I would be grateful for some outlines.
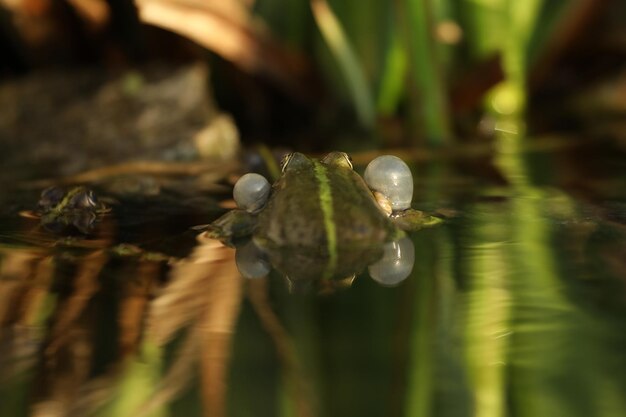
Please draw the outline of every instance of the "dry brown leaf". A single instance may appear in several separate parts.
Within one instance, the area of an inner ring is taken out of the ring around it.
[[[99,250],[85,256],[79,266],[76,279],[74,280],[75,286],[74,292],[60,308],[51,331],[51,341],[46,349],[46,355],[53,355],[62,345],[66,343],[70,335],[68,328],[80,317],[88,303],[100,287],[98,277],[109,257],[105,250]]]
[[[268,76],[292,94],[307,98],[315,94],[309,82],[312,78],[311,67],[303,56],[288,50],[280,45],[269,34],[253,17],[249,9],[237,1],[215,1],[202,2],[195,0],[137,0],[140,19],[145,22],[174,32],[196,42],[235,64],[244,70],[253,73],[259,73]]]
[[[205,415],[218,416],[224,415],[226,391],[226,378],[230,353],[230,343],[238,315],[242,297],[243,280],[236,268],[234,260],[234,249],[229,248],[214,240],[207,240],[196,248],[190,256],[173,267],[171,271],[171,281],[164,289],[162,294],[152,303],[148,326],[150,335],[158,345],[163,345],[185,326],[189,326],[189,330],[175,360],[162,380],[159,388],[152,397],[138,412],[138,416],[143,416],[175,398],[186,386],[194,373],[193,368],[197,361],[201,362],[202,387]]]
[[[53,256],[46,256],[39,261],[35,267],[33,281],[23,298],[22,316],[18,320],[18,324],[27,326],[34,325],[49,294],[49,289],[54,277],[54,260]]]
[[[39,253],[26,250],[16,250],[0,252],[1,257],[0,268],[0,330],[14,321],[19,315],[19,310],[20,299],[23,293],[29,286],[38,261],[43,256]]]
[[[110,20],[110,9],[108,6],[106,1],[102,0],[67,0],[70,5],[74,7],[74,8],[81,17],[94,31],[103,29]]]
[[[214,417],[224,416],[226,411],[226,399],[228,367],[231,353],[230,346],[241,304],[243,283],[233,258],[228,263],[224,265],[219,276],[214,276],[208,289],[210,293],[204,314],[200,323],[201,329],[201,374],[204,415]]]
[[[180,329],[191,322],[198,319],[206,309],[208,304],[220,301],[219,297],[230,296],[229,294],[216,293],[213,281],[227,277],[241,285],[241,279],[238,273],[233,277],[231,268],[234,263],[234,249],[228,248],[217,241],[209,240],[207,243],[197,246],[189,257],[174,265],[170,273],[171,277],[170,283],[164,288],[162,294],[152,303],[148,324],[149,333],[158,345],[163,345]],[[229,323],[223,323],[221,328],[228,329]],[[214,322],[211,326],[218,326]]]
[[[161,264],[157,262],[147,261],[140,261],[137,270],[135,279],[126,283],[124,290],[124,295],[120,302],[119,312],[118,316],[120,336],[119,337],[120,350],[123,357],[133,353],[137,350],[141,337],[153,281],[160,273]]]

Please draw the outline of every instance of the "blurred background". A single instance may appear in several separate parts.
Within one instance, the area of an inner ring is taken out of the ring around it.
[[[0,416],[158,416],[623,417],[626,408],[626,1],[613,0],[0,0]],[[412,206],[446,219],[441,225],[410,234],[416,260],[410,277],[390,288],[362,272],[349,281],[301,292],[275,271],[263,278],[246,281],[235,268],[235,249],[198,239],[196,225],[209,223],[233,206],[232,185],[243,172],[256,171],[275,178],[278,160],[289,149],[320,155],[333,149],[351,152],[357,172],[382,152],[401,156],[411,167],[416,185]],[[50,203],[50,185],[102,202],[72,218],[45,216],[63,211]]]
[[[624,106],[624,5],[618,1],[565,0],[518,2],[503,0],[312,1],[234,0],[216,1],[154,0],[131,2],[120,0],[3,0],[0,24],[1,75],[5,85],[39,73],[99,71],[101,77],[127,74],[128,87],[141,82],[147,68],[168,67],[165,71],[200,63],[207,69],[206,91],[219,109],[232,115],[245,143],[263,142],[319,151],[337,144],[350,147],[444,145],[481,142],[492,138],[496,118],[522,115],[528,131],[535,135],[557,131],[564,133],[589,133],[599,136],[613,133]],[[76,85],[74,95],[85,95],[87,88]]]

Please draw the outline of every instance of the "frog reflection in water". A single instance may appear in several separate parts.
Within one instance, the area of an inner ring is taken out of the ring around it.
[[[40,222],[46,229],[57,232],[64,232],[73,227],[80,232],[87,235],[93,227],[100,215],[109,211],[107,207],[97,199],[93,191],[81,186],[69,189],[68,191],[58,187],[51,187],[44,190],[41,194],[37,212],[40,218]]]
[[[337,279],[349,277],[380,258],[385,251],[385,245],[403,238],[405,230],[416,230],[439,220],[410,208],[413,186],[411,171],[401,159],[391,156],[382,156],[371,162],[364,175],[367,182],[353,170],[350,157],[342,152],[332,152],[319,161],[298,153],[289,154],[283,159],[281,176],[271,188],[263,177],[257,174],[246,174],[235,185],[234,196],[239,208],[227,213],[209,226],[209,236],[231,243],[241,237],[250,236],[256,251],[247,246],[243,252],[267,256],[273,265],[293,282],[298,280]],[[251,276],[262,275],[265,269],[252,257],[238,255],[238,264],[243,275]],[[407,244],[401,245],[406,253]]]

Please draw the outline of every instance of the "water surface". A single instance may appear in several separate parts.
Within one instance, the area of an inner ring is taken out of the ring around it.
[[[623,153],[609,144],[584,144],[555,151],[530,153],[516,160],[492,163],[487,159],[437,160],[412,166],[416,177],[415,207],[432,211],[443,209],[451,216],[443,225],[411,234],[416,258],[411,275],[394,287],[381,286],[364,271],[353,280],[331,288],[297,289],[277,273],[252,281],[242,278],[234,265],[234,250],[197,237],[191,226],[214,219],[219,213],[189,199],[154,197],[119,201],[89,237],[64,237],[39,227],[37,220],[18,215],[36,204],[39,190],[12,185],[1,197],[0,224],[0,417],[35,416],[438,416],[616,417],[626,415],[626,180]]]

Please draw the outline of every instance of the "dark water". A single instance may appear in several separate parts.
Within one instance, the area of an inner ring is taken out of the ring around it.
[[[411,275],[395,287],[380,286],[365,272],[335,288],[296,291],[278,274],[254,280],[242,279],[234,265],[234,251],[211,241],[199,241],[190,226],[211,220],[217,215],[189,202],[122,201],[98,225],[90,238],[61,238],[17,213],[36,203],[39,190],[17,190],[3,196],[0,223],[0,416],[356,416],[527,417],[625,416],[626,410],[626,163],[620,149],[604,144],[575,146],[560,150],[499,157],[494,164],[482,159],[430,162],[414,166],[416,181],[415,207],[427,210],[445,209],[451,216],[443,225],[411,234],[416,258]]]

